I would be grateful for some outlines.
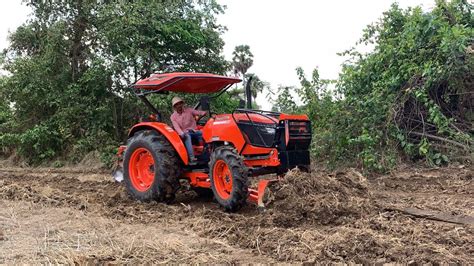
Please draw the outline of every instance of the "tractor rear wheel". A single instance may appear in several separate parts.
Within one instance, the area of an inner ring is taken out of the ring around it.
[[[170,202],[175,198],[175,193],[179,187],[179,183],[178,179],[180,167],[179,166],[179,159],[174,149],[164,137],[153,131],[148,130],[138,132],[128,140],[127,147],[124,157],[124,182],[128,192],[135,199],[146,202],[153,200]]]
[[[236,211],[243,207],[246,203],[249,193],[248,187],[249,183],[248,176],[248,169],[244,164],[242,158],[233,147],[223,146],[215,149],[212,153],[209,165],[210,173],[210,181],[212,190],[217,201],[227,211]]]

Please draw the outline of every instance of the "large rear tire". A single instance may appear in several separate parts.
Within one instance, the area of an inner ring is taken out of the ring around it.
[[[165,138],[154,131],[148,130],[138,132],[128,140],[127,147],[124,157],[124,182],[128,192],[135,199],[145,202],[153,200],[165,202],[169,203],[174,200],[176,191],[179,187],[179,183],[178,179],[180,170],[180,162],[177,154],[175,150]]]
[[[244,164],[242,158],[233,147],[225,146],[216,148],[212,153],[209,165],[211,187],[216,200],[227,211],[233,212],[242,208],[246,203],[249,194],[248,185],[249,187],[248,170]]]

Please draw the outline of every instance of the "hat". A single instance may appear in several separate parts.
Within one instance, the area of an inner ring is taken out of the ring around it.
[[[173,108],[177,103],[184,102],[180,97],[175,96],[174,98],[173,96],[172,103]]]

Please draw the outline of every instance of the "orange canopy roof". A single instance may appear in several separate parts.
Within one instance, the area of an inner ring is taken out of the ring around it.
[[[217,92],[232,84],[241,82],[241,79],[233,77],[229,77],[206,73],[174,72],[176,73],[154,74],[147,78],[137,81],[133,86],[134,88],[139,89],[161,91],[165,91],[189,93],[212,93]]]

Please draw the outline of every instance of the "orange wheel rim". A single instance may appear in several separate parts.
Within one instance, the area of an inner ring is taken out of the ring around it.
[[[230,198],[230,195],[232,191],[232,174],[227,164],[222,160],[218,160],[214,165],[213,170],[213,179],[215,187],[217,193],[222,199],[226,199]]]
[[[152,155],[148,149],[144,148],[138,148],[132,153],[129,165],[129,173],[130,179],[132,184],[135,189],[142,192],[146,191],[150,188],[153,183],[154,179],[154,160]]]

